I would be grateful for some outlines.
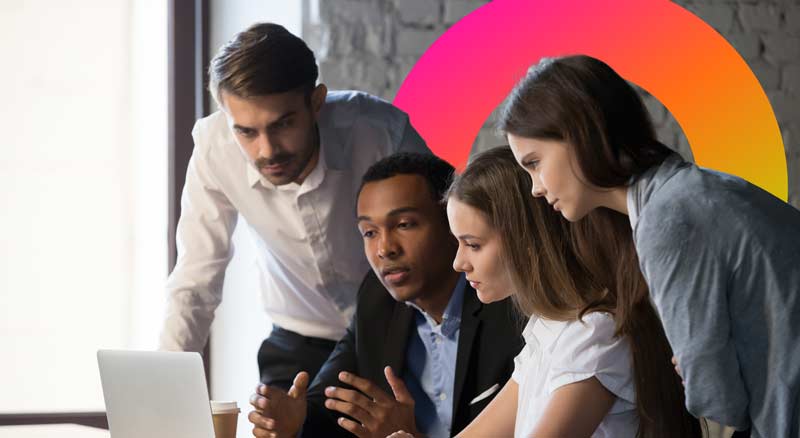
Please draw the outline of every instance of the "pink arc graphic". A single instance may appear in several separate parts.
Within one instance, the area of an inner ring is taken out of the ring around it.
[[[409,114],[412,123],[436,154],[460,168],[464,166],[475,137],[489,115],[503,100],[530,65],[537,63],[540,58],[582,53],[603,60],[624,77],[645,89],[665,105],[677,120],[687,137],[696,162],[700,165],[740,176],[786,201],[788,180],[783,142],[773,111],[759,82],[742,58],[720,34],[693,14],[667,0],[577,1],[548,0],[495,0],[479,8],[455,24],[429,47],[406,78],[393,102]]]

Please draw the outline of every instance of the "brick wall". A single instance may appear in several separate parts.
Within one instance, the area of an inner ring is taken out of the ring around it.
[[[391,100],[405,76],[428,46],[452,24],[486,2],[482,0],[305,0],[308,6],[304,15],[304,36],[318,55],[322,79],[332,90],[349,88],[364,90]],[[732,44],[746,60],[764,88],[776,114],[785,144],[789,171],[789,202],[800,209],[800,3],[792,0],[768,1],[742,0],[681,0],[676,2],[687,8],[712,26]],[[687,158],[692,158],[688,143],[675,119],[655,98],[643,92],[643,96],[657,126],[659,138],[666,144],[672,146]],[[493,133],[493,114],[476,139],[473,150],[480,150],[506,142]]]

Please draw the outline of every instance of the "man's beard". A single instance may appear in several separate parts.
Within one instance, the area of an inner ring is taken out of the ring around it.
[[[256,159],[253,164],[262,175],[275,184],[287,184],[296,180],[302,175],[319,149],[320,140],[318,125],[315,124],[312,142],[309,152],[307,156],[301,156],[296,153],[281,152],[271,157],[261,157]],[[267,167],[277,165],[286,165],[281,175],[271,175]]]
[[[270,158],[262,157],[255,160],[255,165],[259,171],[269,166],[278,165],[286,163],[292,160],[295,157],[291,154],[286,153],[282,153],[277,155]]]

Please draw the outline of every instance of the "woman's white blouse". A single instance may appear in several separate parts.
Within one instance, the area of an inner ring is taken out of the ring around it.
[[[635,408],[635,393],[631,353],[627,338],[614,337],[615,323],[610,313],[594,312],[584,316],[582,321],[551,321],[532,316],[523,331],[526,345],[515,359],[515,369],[511,378],[519,385],[517,413],[515,427],[515,437],[528,438],[538,423],[555,390],[565,385],[594,377],[607,389],[617,397],[610,411],[604,418],[592,436],[598,438],[612,437],[616,438],[635,437],[638,427],[638,418]]]

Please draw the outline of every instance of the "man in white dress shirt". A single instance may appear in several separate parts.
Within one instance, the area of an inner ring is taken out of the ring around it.
[[[297,372],[304,369],[314,375],[345,331],[353,314],[358,287],[369,266],[363,252],[361,237],[352,219],[361,176],[372,163],[397,151],[431,153],[411,125],[406,114],[384,101],[361,92],[329,92],[324,84],[317,85],[318,70],[313,53],[303,41],[278,24],[264,23],[251,26],[222,47],[209,66],[210,89],[221,110],[197,121],[192,133],[196,145],[189,163],[181,204],[182,211],[177,230],[178,261],[167,282],[169,304],[160,343],[162,349],[199,351],[204,347],[215,310],[221,300],[224,273],[232,255],[231,236],[238,219],[244,221],[257,249],[264,308],[273,322],[273,330],[260,347],[258,358],[261,382],[288,389]]]

